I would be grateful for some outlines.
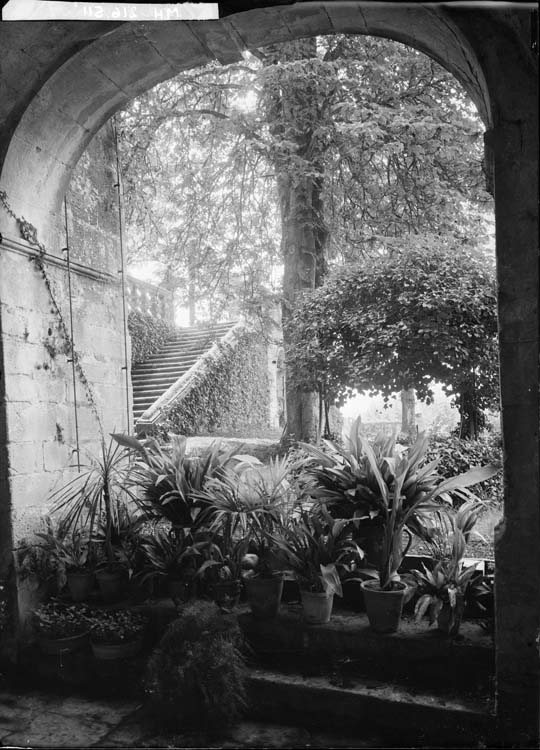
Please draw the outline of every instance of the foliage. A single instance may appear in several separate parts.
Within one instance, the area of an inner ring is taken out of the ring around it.
[[[146,687],[151,712],[160,724],[183,730],[187,727],[216,728],[228,727],[239,719],[246,704],[245,678],[246,674],[244,661],[240,650],[241,634],[236,620],[220,614],[215,604],[201,601],[182,609],[177,619],[171,623],[149,662]]]
[[[275,291],[275,271],[280,261],[280,208],[276,182],[290,175],[298,185],[314,187],[314,193],[306,190],[304,217],[321,230],[327,257],[349,260],[384,245],[387,239],[425,231],[445,233],[474,244],[483,230],[483,210],[490,200],[482,188],[482,126],[465,92],[448,72],[426,56],[399,43],[371,37],[337,36],[273,46],[230,66],[212,65],[184,72],[133,101],[121,117],[121,159],[127,203],[126,218],[130,246],[147,260],[149,247],[197,316],[219,317],[236,300],[254,301],[266,291]],[[320,197],[310,210],[309,199],[315,193]]]
[[[37,634],[42,637],[52,639],[69,637],[88,632],[89,628],[86,617],[87,613],[87,609],[82,605],[68,605],[58,600],[54,599],[44,604],[43,604],[32,613]]]
[[[86,618],[91,634],[91,640],[96,643],[118,644],[135,640],[142,636],[145,630],[147,623],[146,618],[141,614],[128,610],[114,610],[110,611],[102,610],[96,610],[89,612]]]
[[[271,459],[267,466],[259,465],[243,466],[240,471],[227,470],[217,477],[210,479],[205,488],[198,496],[207,508],[206,518],[211,519],[211,529],[223,538],[229,546],[241,541],[243,548],[238,552],[257,554],[257,563],[248,575],[270,575],[276,563],[273,549],[276,534],[280,533],[299,496],[298,473],[305,462],[301,459],[285,457]]]
[[[476,565],[463,566],[463,561],[466,551],[466,544],[472,532],[481,508],[479,504],[466,504],[457,511],[438,512],[434,532],[428,547],[436,562],[432,570],[423,565],[423,570],[410,571],[421,594],[415,606],[416,619],[420,621],[427,612],[430,624],[434,623],[446,604],[450,609],[450,630],[458,626],[464,604],[464,599],[468,589],[474,582],[473,578],[476,572]]]
[[[0,583],[0,635],[6,627],[9,621],[9,603],[7,597],[6,585],[4,583]]]
[[[301,589],[314,592],[337,593],[339,597],[343,595],[339,573],[341,565],[344,561],[349,569],[351,556],[355,556],[359,562],[364,556],[363,552],[352,539],[348,521],[344,519],[333,519],[324,508],[318,516],[302,508],[300,515],[291,518],[283,536],[276,539],[276,544],[284,552],[288,563],[295,572]]]
[[[191,552],[192,536],[190,531],[182,528],[166,528],[161,524],[156,523],[148,537],[142,544],[145,561],[144,566],[139,575],[143,581],[149,578],[166,577],[173,580],[188,580],[195,578],[196,566],[194,556]]]
[[[173,337],[176,329],[173,325],[169,324],[150,315],[146,315],[138,311],[131,311],[128,317],[128,328],[131,339],[131,363],[134,365],[145,361],[153,354],[157,352],[169,340]]]
[[[461,439],[456,436],[442,437],[432,436],[426,456],[426,460],[433,460],[436,456],[439,460],[438,469],[439,473],[446,478],[465,471],[475,466],[487,464],[502,465],[502,451],[501,436],[497,434],[490,435],[488,434],[475,441]],[[503,489],[502,472],[480,483],[475,491],[478,496],[484,503],[488,503],[498,507],[502,504],[503,496]]]
[[[204,372],[198,372],[191,380],[189,389],[166,410],[165,428],[174,433],[190,435],[214,434],[218,432],[234,433],[246,428],[266,429],[269,419],[269,401],[268,372],[265,347],[260,344],[260,339],[253,334],[246,332],[239,336],[234,347],[219,343],[219,357],[207,361]]]
[[[59,513],[63,527],[66,531],[84,530],[90,540],[94,541],[100,533],[107,562],[110,566],[115,564],[116,558],[113,543],[113,530],[119,526],[121,514],[127,502],[132,498],[128,478],[129,465],[126,451],[111,439],[107,446],[103,440],[101,447],[101,456],[92,458],[90,465],[66,484],[53,492],[50,497],[53,502],[53,512]]]
[[[40,521],[39,528],[43,530],[36,533],[33,539],[21,539],[15,551],[18,574],[22,580],[35,580],[40,585],[53,585],[59,592],[65,584],[65,571],[59,562],[57,551],[59,542],[63,537],[62,529],[56,524],[50,515],[45,515]]]
[[[399,242],[394,250],[336,270],[320,288],[302,298],[288,324],[290,348],[287,354],[295,382],[303,388],[322,389],[327,397],[341,402],[356,389],[361,392],[382,393],[387,400],[394,392],[415,387],[419,399],[429,403],[433,395],[430,386],[433,381],[441,382],[446,393],[453,396],[464,419],[498,402],[496,291],[494,274],[485,261],[460,246],[447,247],[438,237],[416,237],[408,243]]]
[[[245,461],[247,457],[239,455],[239,447],[228,447],[217,440],[203,450],[200,456],[191,456],[187,454],[187,440],[185,436],[173,436],[170,448],[163,448],[155,438],[142,442],[131,436],[116,434],[112,437],[122,446],[133,452],[136,458],[131,467],[130,480],[136,501],[147,518],[167,519],[174,527],[197,528],[202,522],[202,514],[203,506],[197,494],[203,490],[205,485],[211,478],[219,476],[230,466]],[[138,487],[139,494],[134,493]]]
[[[349,440],[351,451],[339,450],[332,445],[333,456],[313,446],[303,446],[316,460],[313,477],[316,483],[308,491],[327,497],[327,487],[318,485],[319,479],[328,484],[337,480],[337,488],[334,492],[334,500],[354,501],[353,522],[359,524],[376,520],[382,527],[382,548],[377,570],[381,588],[390,588],[399,577],[397,571],[403,559],[402,537],[405,529],[424,537],[430,534],[429,514],[438,510],[441,501],[451,504],[452,493],[463,499],[471,499],[468,487],[494,475],[499,469],[491,466],[473,469],[445,480],[435,471],[438,460],[425,463],[428,441],[424,435],[419,435],[415,443],[405,450],[398,451],[393,438],[381,438],[372,445],[359,432],[360,423],[358,419],[353,424]]]

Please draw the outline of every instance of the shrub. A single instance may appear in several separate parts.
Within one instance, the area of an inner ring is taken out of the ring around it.
[[[462,473],[474,466],[482,466],[490,463],[502,465],[502,445],[500,435],[490,435],[477,441],[460,439],[456,436],[443,437],[435,436],[430,438],[429,447],[426,457],[426,462],[439,458],[440,462],[437,468],[438,472],[446,478]],[[474,492],[482,501],[491,505],[501,505],[503,497],[502,471],[493,477],[481,483],[474,488]]]
[[[149,662],[146,683],[146,692],[149,699],[151,714],[170,729],[202,728],[210,730],[228,727],[239,719],[246,703],[245,680],[245,663],[240,650],[241,636],[236,619],[221,614],[214,603],[200,601],[183,608],[179,617],[170,624]]]
[[[128,327],[131,338],[131,357],[132,365],[145,361],[150,356],[155,353],[169,340],[174,336],[176,329],[173,325],[136,311],[132,311],[128,317]]]
[[[86,618],[87,610],[83,605],[68,605],[56,600],[51,600],[34,611],[34,621],[36,630],[39,636],[52,639],[71,637],[89,631],[89,626]]]
[[[93,612],[88,616],[87,621],[90,629],[92,641],[96,643],[118,644],[125,643],[135,640],[143,635],[147,622],[146,618],[142,615],[128,610],[122,610],[106,611],[98,610]]]

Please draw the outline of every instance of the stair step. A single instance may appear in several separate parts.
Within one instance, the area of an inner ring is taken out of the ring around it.
[[[371,631],[366,613],[352,613],[334,608],[331,620],[323,625],[309,626],[303,621],[301,604],[282,604],[279,615],[270,621],[257,620],[248,612],[239,614],[239,623],[254,652],[272,666],[278,664],[281,671],[313,665],[323,670],[337,659],[348,659],[347,669],[360,669],[363,677],[387,680],[395,683],[410,684],[430,690],[442,684],[457,692],[469,692],[471,688],[479,693],[488,693],[494,673],[494,650],[491,637],[483,631],[476,621],[464,621],[461,626],[459,640],[445,637],[425,622],[416,623],[412,615],[403,616],[397,633],[382,635]]]
[[[441,747],[441,738],[444,738],[444,747],[492,747],[487,740],[494,732],[494,717],[483,702],[422,692],[378,680],[357,678],[353,685],[345,687],[333,684],[327,678],[290,675],[263,668],[254,668],[248,676],[248,692],[252,709],[250,713],[252,717],[312,726],[334,726],[360,732],[363,737],[368,730],[380,733],[387,743],[383,747]]]

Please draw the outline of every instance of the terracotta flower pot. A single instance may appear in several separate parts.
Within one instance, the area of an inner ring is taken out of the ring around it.
[[[274,576],[270,578],[257,577],[244,579],[244,584],[246,591],[248,601],[254,618],[259,619],[269,619],[277,616],[279,610],[283,588],[283,577]]]
[[[380,633],[387,633],[396,632],[399,626],[405,596],[407,588],[406,584],[400,582],[396,582],[393,589],[389,590],[381,590],[378,581],[373,581],[369,580],[361,583],[367,613],[370,625],[373,630]]]
[[[212,597],[218,606],[227,608],[231,608],[237,606],[240,600],[241,588],[241,582],[238,580],[228,580],[218,582],[212,585],[211,590]]]
[[[85,601],[89,596],[93,590],[95,581],[95,576],[93,572],[81,570],[73,570],[66,573],[66,579],[67,585],[71,598],[74,602],[78,602]]]
[[[331,616],[334,596],[334,592],[324,593],[326,592],[312,592],[301,590],[301,597],[303,609],[303,616],[305,621],[309,624],[323,624],[329,622]]]
[[[100,593],[105,603],[112,603],[121,600],[128,593],[129,581],[127,571],[122,569],[114,570],[104,569],[96,571],[96,577]]]
[[[119,643],[102,643],[92,642],[92,651],[95,658],[101,660],[109,660],[130,658],[138,654],[142,648],[143,638],[140,637],[135,640]]]
[[[39,637],[38,642],[41,650],[44,654],[51,655],[55,655],[65,653],[71,653],[84,648],[89,644],[89,632],[87,631],[82,633],[62,638],[55,638]]]

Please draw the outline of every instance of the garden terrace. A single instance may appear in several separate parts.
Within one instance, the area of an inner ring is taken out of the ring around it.
[[[485,166],[495,196],[499,348],[504,466],[504,514],[495,543],[496,575],[495,641],[497,741],[503,746],[537,747],[540,734],[540,665],[538,645],[540,622],[539,390],[538,121],[538,14],[527,4],[408,4],[299,2],[284,4],[257,2],[255,7],[233,0],[219,5],[220,18],[211,22],[126,23],[94,21],[1,23],[2,95],[0,102],[0,245],[0,497],[0,578],[7,585],[10,608],[24,613],[26,589],[13,571],[12,548],[33,528],[41,510],[43,493],[69,477],[74,439],[73,401],[68,356],[81,366],[76,384],[85,390],[78,423],[89,447],[99,447],[101,435],[128,428],[126,384],[120,374],[128,364],[124,357],[116,246],[100,258],[82,258],[73,269],[74,297],[80,306],[75,321],[76,347],[69,347],[69,320],[59,312],[68,305],[63,200],[75,166],[95,134],[127,101],[179,72],[217,60],[224,63],[242,61],[242,53],[260,46],[320,35],[349,33],[382,36],[408,44],[444,65],[468,91],[485,125]],[[20,634],[8,633],[13,654]]]

